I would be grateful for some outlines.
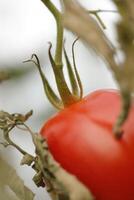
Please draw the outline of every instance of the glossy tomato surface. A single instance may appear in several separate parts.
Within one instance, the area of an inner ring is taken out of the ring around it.
[[[92,93],[79,102],[63,110],[49,120],[43,127],[41,131],[42,136],[46,138],[51,152],[56,160],[68,171],[73,174],[91,190],[96,200],[134,200],[134,106],[132,106],[129,116],[123,127],[124,133],[123,137],[119,140],[116,139],[113,134],[112,129],[120,110],[121,103],[118,91],[110,90],[100,90]]]

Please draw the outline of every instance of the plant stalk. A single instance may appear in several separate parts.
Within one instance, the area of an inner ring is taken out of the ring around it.
[[[57,83],[57,87],[61,98],[65,107],[77,101],[76,99],[71,93],[68,87],[64,76],[63,69],[62,57],[63,43],[63,36],[64,32],[62,24],[62,17],[61,13],[50,0],[42,0],[42,1],[49,10],[53,15],[56,21],[57,29],[57,33],[56,48],[54,61],[51,54],[50,56],[50,52],[49,50],[49,55],[50,61],[52,65],[54,71],[56,83]]]
[[[49,10],[53,15],[56,21],[57,29],[57,37],[56,46],[55,59],[55,63],[58,65],[62,65],[62,55],[63,39],[63,28],[61,19],[62,17],[60,12],[50,0],[42,0],[42,1]]]

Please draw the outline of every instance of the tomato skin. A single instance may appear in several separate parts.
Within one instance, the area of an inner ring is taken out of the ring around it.
[[[91,190],[96,200],[134,200],[134,106],[132,106],[129,116],[123,127],[124,133],[123,137],[119,140],[115,139],[112,129],[115,122],[120,111],[121,102],[119,93],[115,90],[100,90],[92,93],[79,102],[65,109],[57,114],[45,123],[41,130],[41,135],[46,138],[51,152],[56,160],[69,172],[73,174]]]

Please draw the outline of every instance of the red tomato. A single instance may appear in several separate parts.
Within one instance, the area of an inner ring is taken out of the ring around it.
[[[56,160],[69,172],[73,174],[90,189],[96,200],[134,200],[134,106],[132,106],[129,116],[123,127],[124,133],[123,137],[119,140],[116,139],[112,131],[113,126],[120,111],[120,96],[118,92],[113,90],[100,90],[92,93],[79,102],[63,110],[50,119],[43,127],[41,131],[42,136],[46,138],[51,152]]]

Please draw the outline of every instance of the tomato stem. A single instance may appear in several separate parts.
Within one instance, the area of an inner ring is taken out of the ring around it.
[[[37,54],[33,54],[30,60],[24,61],[25,62],[30,62],[32,61],[38,68],[43,84],[45,93],[51,103],[58,109],[62,109],[78,101],[82,98],[83,93],[81,81],[77,70],[76,67],[74,55],[74,46],[76,42],[78,39],[75,40],[72,46],[72,54],[73,58],[74,72],[73,70],[70,62],[65,49],[63,46],[63,35],[64,29],[62,25],[62,15],[61,13],[50,0],[41,0],[53,15],[56,21],[57,27],[57,40],[55,54],[55,55],[54,59],[51,53],[52,43],[48,43],[50,44],[48,51],[49,58],[54,74],[58,91],[60,96],[60,98],[56,95],[54,91],[51,87],[45,75],[42,70]],[[63,49],[64,49],[64,53],[70,81],[72,89],[72,91],[70,91],[63,72],[62,53]],[[34,57],[36,60],[35,62],[33,59]]]
[[[49,10],[53,15],[56,21],[57,29],[57,37],[56,46],[55,57],[55,61],[58,65],[62,65],[62,54],[63,38],[63,31],[64,33],[62,23],[62,17],[60,12],[50,0],[42,0],[42,1]]]
[[[57,65],[54,60],[51,53],[51,49],[52,45],[50,43],[49,52],[49,58],[52,66],[56,81],[58,90],[62,100],[65,107],[76,102],[76,100],[75,96],[73,96],[68,87],[64,77],[63,70],[63,66],[61,65],[57,66]]]
[[[82,98],[82,85],[75,65],[74,56],[74,50],[73,51],[73,58],[75,74],[74,73],[71,67],[71,65],[67,56],[65,49],[64,50],[65,57],[67,66],[69,73],[68,73],[72,88],[72,93],[70,90],[66,82],[63,71],[62,55],[63,47],[63,43],[64,29],[62,25],[62,15],[61,13],[50,0],[41,0],[53,15],[56,21],[57,27],[57,37],[56,46],[55,55],[54,59],[51,53],[52,44],[50,42],[50,46],[48,52],[51,65],[52,66],[55,77],[56,82],[59,94],[60,94],[61,100],[59,100],[57,96],[56,96],[54,92],[51,88],[45,76],[42,72],[39,62],[38,58],[35,54],[36,59],[38,62],[37,66],[38,68],[42,79],[46,94],[48,98],[53,105],[57,105],[55,107],[60,109],[64,107],[68,106],[76,102]],[[57,98],[58,100],[58,102],[63,102],[59,105],[63,104],[63,107],[60,107],[57,103]],[[78,93],[78,86],[80,90],[80,96]],[[73,43],[73,48],[74,48],[74,44]],[[52,95],[53,97],[50,96]],[[49,88],[49,92],[48,90]],[[55,101],[56,99],[56,103]]]

